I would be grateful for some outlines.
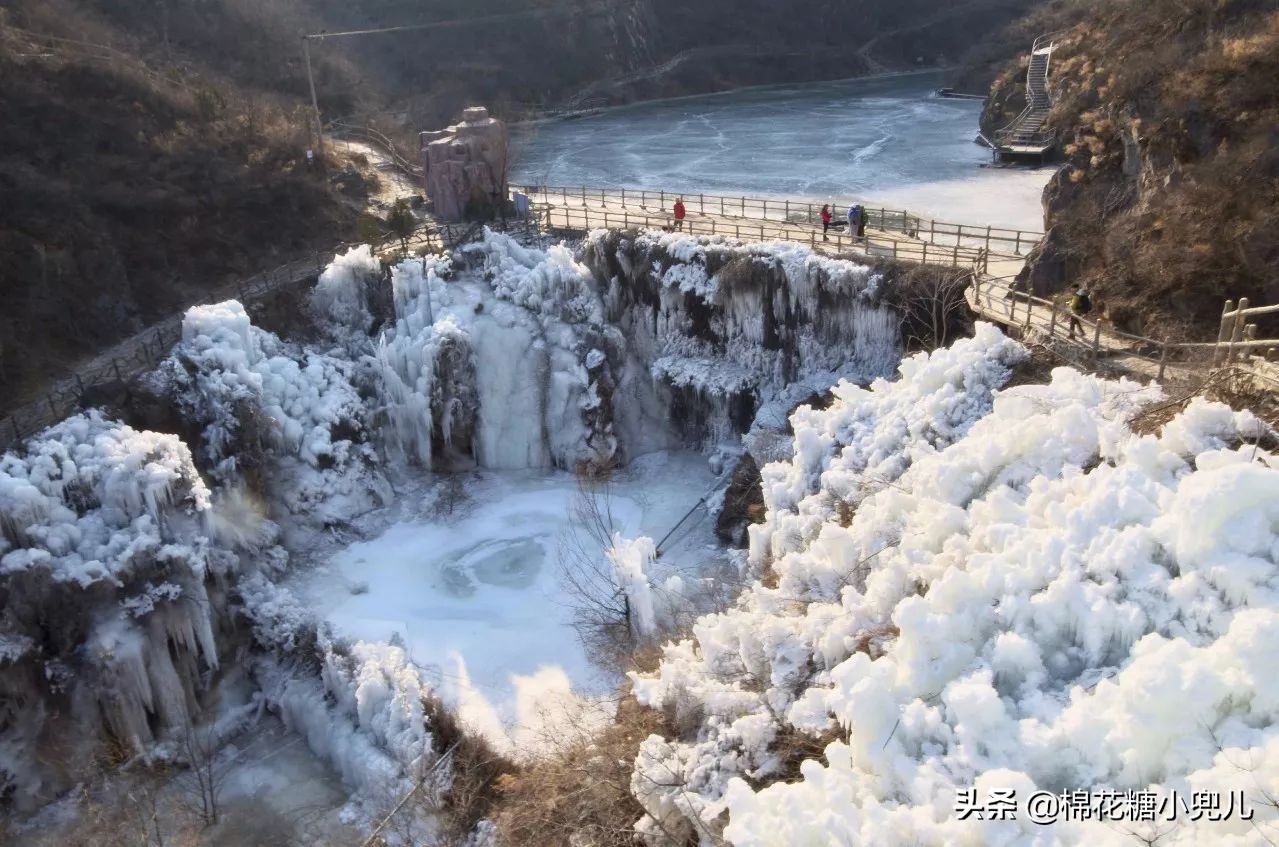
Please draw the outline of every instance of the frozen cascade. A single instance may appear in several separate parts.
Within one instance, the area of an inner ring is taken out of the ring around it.
[[[204,673],[219,666],[213,619],[224,612],[207,590],[207,579],[231,566],[232,561],[208,534],[212,495],[198,474],[188,448],[175,436],[134,430],[92,412],[69,419],[29,441],[21,451],[0,455],[0,594],[5,600],[0,629],[4,642],[26,645],[0,662],[0,684],[7,706],[26,712],[20,721],[4,715],[9,728],[0,747],[0,779],[21,807],[37,801],[46,787],[57,788],[64,765],[45,761],[38,753],[44,732],[58,732],[63,743],[92,745],[107,732],[140,754],[160,731],[183,727],[199,711],[196,696],[205,686]],[[59,609],[55,620],[46,617],[51,606]]]
[[[615,448],[608,431],[612,422],[601,422],[597,432],[587,421],[598,391],[585,364],[590,341],[606,332],[589,275],[563,246],[542,251],[520,245],[509,237],[487,232],[484,242],[465,251],[458,269],[441,260],[406,260],[391,270],[396,323],[377,342],[376,359],[386,411],[388,440],[398,451],[429,468],[441,451],[470,458],[481,467],[499,469],[573,467],[584,461],[608,461]],[[596,361],[595,370],[606,369],[607,362]]]
[[[746,244],[730,238],[651,232],[635,234],[599,231],[589,234],[582,256],[600,284],[608,320],[623,330],[631,350],[658,380],[665,404],[686,442],[713,444],[747,432],[759,412],[781,397],[821,393],[842,376],[859,382],[890,373],[901,357],[901,315],[889,298],[882,273],[857,262],[827,258],[800,244],[782,243]]]
[[[456,257],[406,260],[391,270],[395,323],[375,343],[388,442],[395,450],[427,467],[444,451],[487,468],[571,467],[684,443],[711,445],[747,432],[758,409],[796,381],[822,391],[842,375],[865,380],[891,371],[901,352],[899,313],[880,297],[881,276],[863,264],[829,259],[797,244],[744,245],[730,240],[652,233],[628,240],[605,232],[591,233],[579,262],[567,247],[533,248],[487,230],[483,242],[463,248]],[[327,292],[326,299],[358,302],[358,297]],[[359,285],[358,274],[331,279]]]

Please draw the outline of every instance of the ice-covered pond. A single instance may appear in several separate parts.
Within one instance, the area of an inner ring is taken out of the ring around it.
[[[500,744],[532,745],[541,712],[566,698],[570,687],[579,695],[608,695],[618,682],[591,663],[574,626],[578,598],[566,584],[565,569],[579,566],[575,552],[583,548],[597,552],[601,544],[585,519],[591,506],[578,479],[566,472],[506,471],[469,474],[403,494],[392,507],[362,519],[369,538],[339,550],[298,581],[299,594],[344,638],[401,643],[413,662],[467,723]],[[611,529],[629,538],[643,534],[658,540],[668,533],[716,481],[704,455],[662,452],[639,457],[590,498],[606,509]],[[712,575],[725,563],[704,509],[698,509],[665,544],[656,576],[679,574],[690,580]]]
[[[1053,169],[992,168],[989,150],[974,143],[981,101],[940,98],[934,94],[943,77],[931,72],[880,78],[752,89],[717,95],[654,102],[608,110],[590,117],[519,127],[516,132],[515,182],[661,189],[673,191],[781,196],[853,198],[943,220],[1035,229],[1042,228],[1040,196]]]

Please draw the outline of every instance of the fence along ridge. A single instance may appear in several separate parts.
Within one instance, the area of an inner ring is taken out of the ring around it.
[[[56,382],[35,399],[11,410],[0,418],[0,451],[80,410],[85,395],[96,388],[119,383],[158,365],[181,337],[181,319],[188,309],[237,297],[246,304],[282,288],[300,283],[322,272],[326,266],[325,255],[338,253],[365,242],[341,242],[336,245],[234,282],[234,291],[227,291],[232,285],[223,286],[145,329],[93,357],[69,376]],[[474,236],[476,230],[462,225],[428,222],[419,227],[409,239],[409,245],[429,244],[434,234],[446,250]]]

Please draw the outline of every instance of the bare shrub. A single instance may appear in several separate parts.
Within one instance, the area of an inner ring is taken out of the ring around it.
[[[961,270],[920,265],[899,268],[890,281],[890,300],[902,314],[902,336],[908,348],[929,350],[947,346],[953,340],[972,331],[972,319],[965,293],[971,281],[971,273]]]
[[[442,819],[442,834],[448,844],[459,843],[472,833],[481,821],[491,817],[497,795],[495,787],[503,779],[516,772],[515,764],[500,754],[485,740],[462,725],[454,712],[437,699],[429,697],[424,703],[435,746],[440,751],[451,750],[452,779],[443,796],[425,799],[421,802],[433,802],[440,810],[439,815]]]
[[[529,764],[516,773],[506,774],[495,783],[498,797],[495,818],[499,843],[515,845],[579,845],[583,847],[633,847],[638,843],[632,826],[645,812],[630,792],[631,772],[639,744],[651,734],[672,735],[672,731],[660,713],[642,706],[627,692],[620,701],[615,721],[598,735],[584,727],[562,734],[552,755]]]
[[[559,537],[560,584],[573,618],[573,626],[591,658],[607,667],[624,667],[635,646],[630,609],[625,592],[617,584],[604,551],[612,547],[614,534],[619,528],[614,512],[610,476],[578,473],[577,490],[571,508],[571,529]]]
[[[220,813],[222,792],[230,766],[230,760],[218,756],[218,742],[211,731],[188,725],[179,740],[180,750],[189,770],[175,781],[181,803],[207,826],[218,824]]]

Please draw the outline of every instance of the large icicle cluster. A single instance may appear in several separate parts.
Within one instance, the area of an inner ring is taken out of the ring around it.
[[[204,671],[219,664],[213,629],[222,599],[209,590],[209,577],[224,577],[238,560],[208,537],[211,496],[182,441],[175,436],[135,430],[91,412],[68,419],[28,442],[22,450],[0,454],[0,645],[0,788],[0,796],[9,795],[20,805],[39,799],[44,783],[77,771],[77,745],[93,745],[103,734],[103,721],[115,739],[140,753],[153,739],[155,730],[185,726],[195,714]],[[50,743],[59,745],[72,758],[59,762],[48,755]]]
[[[392,443],[403,453],[430,467],[434,457],[452,450],[487,468],[574,467],[580,462],[608,462],[617,450],[611,416],[597,413],[612,384],[608,359],[599,348],[609,343],[618,351],[623,343],[602,321],[602,307],[588,271],[575,262],[569,249],[557,245],[545,251],[522,246],[512,238],[486,231],[484,240],[463,250],[461,268],[437,259],[407,260],[393,270],[395,325],[378,341],[376,357]]]
[[[1279,475],[1275,457],[1255,445],[1263,429],[1251,415],[1197,400],[1157,435],[1136,435],[1127,423],[1159,390],[1057,369],[1048,385],[1024,385],[994,393],[1022,353],[990,326],[979,325],[976,339],[903,361],[899,381],[835,388],[835,404],[825,412],[802,408],[793,416],[795,456],[763,468],[767,521],[751,530],[750,562],[759,579],[732,610],[700,619],[690,640],[667,646],[658,672],[634,680],[641,702],[670,709],[688,732],[681,741],[650,737],[639,752],[632,789],[649,813],[639,826],[657,844],[665,834],[722,835],[735,845],[818,844],[1128,844],[1163,833],[1159,844],[1262,844],[1274,839],[1279,778],[1279,692],[1273,671],[1279,658]],[[1244,793],[1257,818],[1117,824],[1094,819],[1040,826],[1029,820],[1025,803],[1032,791],[1100,790]],[[979,802],[992,790],[1016,791],[1017,820],[958,819],[957,791],[976,788]]]
[[[184,317],[182,341],[158,372],[189,421],[203,427],[203,450],[218,480],[235,480],[247,459],[270,453],[272,490],[283,494],[279,501],[308,521],[327,523],[349,519],[386,500],[390,490],[378,469],[379,457],[367,437],[368,410],[354,383],[355,362],[285,343],[273,334],[253,326],[241,303],[233,300],[214,305],[193,307]]]
[[[803,245],[786,242],[746,244],[730,238],[647,232],[632,236],[602,230],[590,233],[583,254],[602,287],[608,320],[621,327],[635,351],[673,395],[676,417],[686,424],[684,435],[719,441],[746,431],[757,411],[780,397],[788,387],[803,386],[802,395],[823,391],[842,376],[862,381],[889,373],[901,356],[900,315],[881,300],[883,276],[864,264],[825,257]]]

